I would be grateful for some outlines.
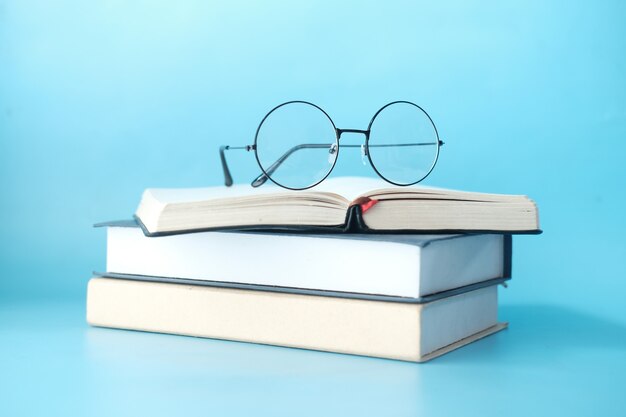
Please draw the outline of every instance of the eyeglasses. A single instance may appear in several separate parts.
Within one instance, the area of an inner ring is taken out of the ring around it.
[[[233,180],[225,158],[225,151],[235,149],[253,151],[262,173],[251,182],[252,187],[259,187],[269,180],[282,187],[294,190],[308,189],[320,183],[330,174],[336,163],[340,148],[360,148],[363,161],[367,161],[381,178],[394,185],[403,186],[416,184],[428,176],[433,169],[438,159],[440,148],[444,143],[439,138],[437,130],[430,116],[419,106],[407,101],[395,101],[384,106],[375,113],[366,130],[337,128],[328,114],[317,105],[304,101],[290,101],[273,108],[262,120],[256,131],[254,144],[245,146],[221,146],[219,150],[226,186],[232,185]],[[364,145],[339,145],[343,133],[365,134]]]

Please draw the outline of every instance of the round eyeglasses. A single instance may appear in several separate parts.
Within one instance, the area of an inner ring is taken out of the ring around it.
[[[389,183],[400,186],[414,185],[427,177],[433,169],[438,159],[440,148],[444,143],[439,139],[437,130],[431,118],[419,105],[406,101],[395,101],[384,106],[375,113],[366,130],[337,128],[328,114],[317,105],[304,101],[291,101],[276,106],[263,118],[256,131],[254,144],[245,146],[220,146],[220,154],[226,186],[230,186],[233,182],[225,157],[225,150],[242,149],[254,152],[262,173],[250,183],[257,188],[269,180],[282,187],[294,190],[301,190],[313,187],[328,177],[335,165],[341,148],[359,148],[379,176]],[[364,134],[365,140],[363,145],[339,145],[343,133]]]

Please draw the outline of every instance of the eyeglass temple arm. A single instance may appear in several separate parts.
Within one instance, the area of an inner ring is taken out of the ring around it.
[[[229,146],[220,146],[219,151],[222,168],[223,169],[224,181],[225,186],[229,187],[233,185],[233,180],[226,160],[225,153],[226,150],[243,150],[250,151],[256,148],[254,145],[238,146],[237,147],[233,146]]]
[[[289,149],[263,173],[262,173],[252,181],[251,186],[256,188],[264,184],[269,178],[283,162],[295,152],[302,149],[309,149],[330,148],[333,144],[299,144]]]
[[[251,184],[254,187],[258,187],[264,184],[269,179],[267,175],[272,175],[288,157],[298,150],[303,149],[309,149],[330,148],[333,144],[301,144],[293,147],[288,150],[275,162],[267,169],[265,173],[261,173],[258,177],[253,180]],[[369,145],[369,147],[381,147],[404,146],[419,146],[434,145],[436,144],[440,146],[444,145],[443,141],[439,140],[438,142],[418,143],[396,144],[389,144]],[[349,147],[353,148],[362,146],[363,145],[340,145],[343,147]]]
[[[256,188],[264,184],[269,179],[268,175],[272,175],[280,166],[288,158],[295,152],[302,149],[311,149],[330,148],[333,144],[301,144],[293,147],[288,150],[275,162],[267,169],[265,173],[262,173],[252,181],[251,185]],[[224,181],[225,186],[230,187],[233,183],[232,176],[225,157],[225,151],[230,150],[243,150],[250,151],[255,149],[255,145],[237,146],[238,147],[225,145],[219,148],[220,159],[223,171]],[[397,144],[391,144],[369,145],[369,147],[381,147],[404,146],[421,146],[437,144],[441,147],[445,143],[440,140],[436,143],[419,143]],[[353,148],[360,147],[363,145],[342,145],[342,147],[348,147]]]

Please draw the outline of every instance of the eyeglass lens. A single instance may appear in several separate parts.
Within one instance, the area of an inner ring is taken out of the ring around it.
[[[256,138],[256,152],[259,164],[272,181],[286,188],[297,189],[307,188],[321,182],[330,172],[334,165],[338,154],[337,139],[335,128],[331,120],[322,110],[311,104],[302,102],[292,102],[277,107],[267,115],[259,127]]]
[[[368,147],[371,162],[376,171],[386,180],[398,185],[409,185],[420,181],[430,173],[437,159],[439,149],[438,138],[434,125],[428,115],[420,108],[412,103],[402,102],[396,102],[386,106],[379,111],[371,122]]]

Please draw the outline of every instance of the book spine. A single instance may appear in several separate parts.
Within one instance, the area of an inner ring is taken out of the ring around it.
[[[512,235],[506,234],[504,237],[504,244],[503,257],[504,255],[503,264],[503,278],[512,278]]]

